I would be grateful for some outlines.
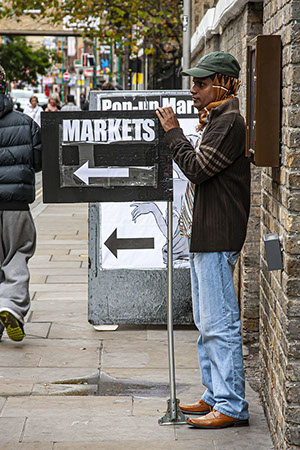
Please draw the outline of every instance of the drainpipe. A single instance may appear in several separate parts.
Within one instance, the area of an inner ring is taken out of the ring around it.
[[[190,66],[191,54],[191,0],[184,0],[183,26],[183,53],[182,64],[183,70],[187,70]],[[182,76],[182,89],[190,89],[190,77]]]

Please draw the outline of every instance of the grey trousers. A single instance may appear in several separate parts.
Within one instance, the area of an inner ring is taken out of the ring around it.
[[[30,307],[29,280],[30,276],[28,266],[28,261],[34,254],[36,243],[36,232],[34,222],[30,211],[0,211],[0,312],[4,310],[8,311],[15,315],[23,324],[24,318]]]

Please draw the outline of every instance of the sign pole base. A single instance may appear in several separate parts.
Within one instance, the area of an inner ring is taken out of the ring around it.
[[[179,406],[179,400],[177,399],[170,399],[168,400],[167,401],[167,410],[164,416],[158,420],[159,425],[184,425],[187,423],[187,419],[180,409]]]

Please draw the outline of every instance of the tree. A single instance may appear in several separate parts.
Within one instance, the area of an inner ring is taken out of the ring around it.
[[[67,17],[73,29],[82,30],[83,35],[92,38],[97,36],[102,44],[115,45],[116,53],[120,55],[129,54],[136,58],[139,51],[142,47],[145,54],[152,58],[154,69],[163,65],[168,61],[180,60],[182,52],[182,25],[181,21],[182,7],[182,0],[124,0],[116,0],[112,2],[106,0],[52,0],[12,0],[0,9],[0,17],[14,17],[19,18],[23,15],[25,10],[41,10],[38,16],[42,19],[46,18],[53,23],[63,22]],[[31,18],[36,19],[37,15],[32,13]],[[93,27],[96,21],[97,28]]]
[[[46,75],[47,71],[53,63],[53,60],[57,59],[57,54],[47,50],[43,46],[35,51],[27,42],[24,36],[11,36],[6,39],[6,43],[0,45],[0,60],[5,69],[9,82],[22,80],[24,83],[28,83],[32,85],[37,85],[37,75]]]

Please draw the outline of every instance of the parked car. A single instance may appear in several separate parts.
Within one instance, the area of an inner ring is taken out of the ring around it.
[[[24,111],[25,107],[29,105],[29,101],[31,96],[35,94],[31,91],[27,90],[15,89],[13,89],[11,92],[12,99],[16,109],[22,112]]]

